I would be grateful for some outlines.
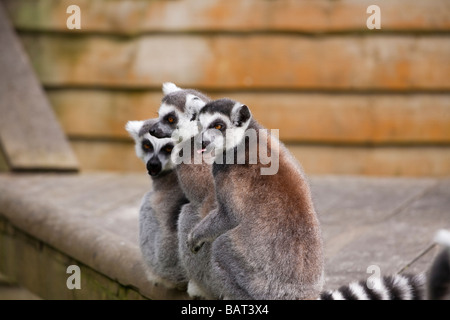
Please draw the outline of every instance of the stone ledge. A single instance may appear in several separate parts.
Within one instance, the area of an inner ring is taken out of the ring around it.
[[[81,174],[19,174],[1,173],[0,178],[0,271],[31,291],[46,299],[188,299],[187,293],[165,288],[148,278],[141,256],[138,244],[138,210],[142,196],[150,187],[149,178],[144,174],[97,173]],[[383,275],[405,271],[414,273],[426,270],[437,250],[429,250],[434,233],[441,228],[450,228],[449,209],[450,203],[450,178],[435,179],[346,177],[342,176],[311,177],[313,199],[321,221],[325,248],[326,274],[326,289],[334,289],[353,280],[363,280],[367,278],[367,267],[374,264],[379,266]],[[69,290],[66,285],[68,265],[77,264],[81,269],[82,290]]]
[[[105,278],[100,282],[109,282],[111,286],[128,290],[135,291],[135,296],[153,299],[182,299],[187,297],[186,293],[175,290],[170,290],[148,280],[138,245],[91,221],[88,213],[83,217],[73,208],[62,208],[49,199],[48,189],[58,190],[58,185],[45,188],[47,192],[39,192],[28,194],[19,181],[25,182],[25,175],[19,175],[16,179],[12,175],[1,175],[0,181],[7,179],[16,183],[0,183],[0,216],[3,222],[2,235],[2,253],[7,255],[1,259],[0,271],[13,278],[20,283],[25,286],[27,281],[22,272],[33,273],[32,266],[37,261],[27,261],[26,256],[21,257],[13,252],[18,252],[22,248],[26,248],[24,252],[34,251],[33,255],[39,253],[48,258],[49,266],[53,260],[68,260],[63,264],[59,263],[58,268],[65,266],[63,273],[56,272],[53,279],[51,268],[46,270],[43,258],[39,258],[37,273],[45,272],[45,277],[52,283],[59,283],[63,285],[64,290],[69,291],[66,286],[66,280],[70,275],[65,273],[66,268],[72,264],[78,265],[84,270],[91,270],[92,277],[99,278]],[[129,296],[124,294],[121,290],[115,289],[116,293],[109,291],[104,296],[96,294],[92,297],[88,294],[80,295],[85,298],[123,298]],[[42,298],[56,299],[68,296],[58,291],[55,295],[50,292],[38,292]],[[57,180],[71,179],[70,175],[62,175],[49,177]],[[42,177],[41,181],[36,183],[42,184],[46,179]],[[75,184],[77,175],[72,175],[75,180]]]
[[[11,225],[7,220],[0,218],[0,243],[1,247],[0,256],[0,270],[13,280],[37,295],[46,299],[143,299],[147,298],[140,294],[137,288],[123,285],[80,262],[53,248],[47,244],[25,233]],[[80,289],[68,289],[66,282],[70,274],[66,273],[69,265],[76,265],[80,267]]]

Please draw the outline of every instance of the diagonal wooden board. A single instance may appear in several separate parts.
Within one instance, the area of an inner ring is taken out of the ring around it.
[[[0,158],[2,154],[4,158],[0,163],[6,163],[9,169],[14,171],[33,170],[53,170],[74,171],[78,170],[78,162],[62,129],[53,111],[41,85],[35,74],[27,56],[5,12],[3,5],[0,2],[0,143],[1,149]]]

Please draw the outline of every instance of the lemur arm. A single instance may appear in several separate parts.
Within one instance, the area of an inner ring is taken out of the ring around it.
[[[219,207],[210,211],[209,214],[196,225],[188,236],[187,245],[190,249],[194,253],[198,252],[205,242],[212,242],[219,236],[227,231],[232,229],[237,226],[237,222],[232,215],[229,214]]]

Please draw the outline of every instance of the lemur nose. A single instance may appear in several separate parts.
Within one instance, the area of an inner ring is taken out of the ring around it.
[[[161,171],[162,167],[161,163],[152,159],[148,161],[146,166],[147,168],[148,173],[150,176],[154,176],[158,175]]]
[[[151,133],[149,134],[158,138],[164,138],[160,135],[162,134],[160,129],[158,128],[157,124],[155,124],[151,127],[150,128],[148,132]]]

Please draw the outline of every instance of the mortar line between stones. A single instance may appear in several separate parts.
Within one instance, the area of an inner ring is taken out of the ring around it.
[[[397,274],[401,274],[402,273],[410,267],[417,261],[422,257],[425,255],[434,248],[436,247],[436,244],[434,243],[430,245],[424,250],[416,257],[413,259],[398,271]]]
[[[420,192],[416,195],[411,197],[411,198],[406,200],[404,203],[400,204],[397,208],[393,210],[391,215],[384,220],[390,219],[394,217],[404,211],[408,208],[410,204],[423,197],[428,193],[434,188],[439,185],[440,181],[438,180],[430,186],[425,188]]]

